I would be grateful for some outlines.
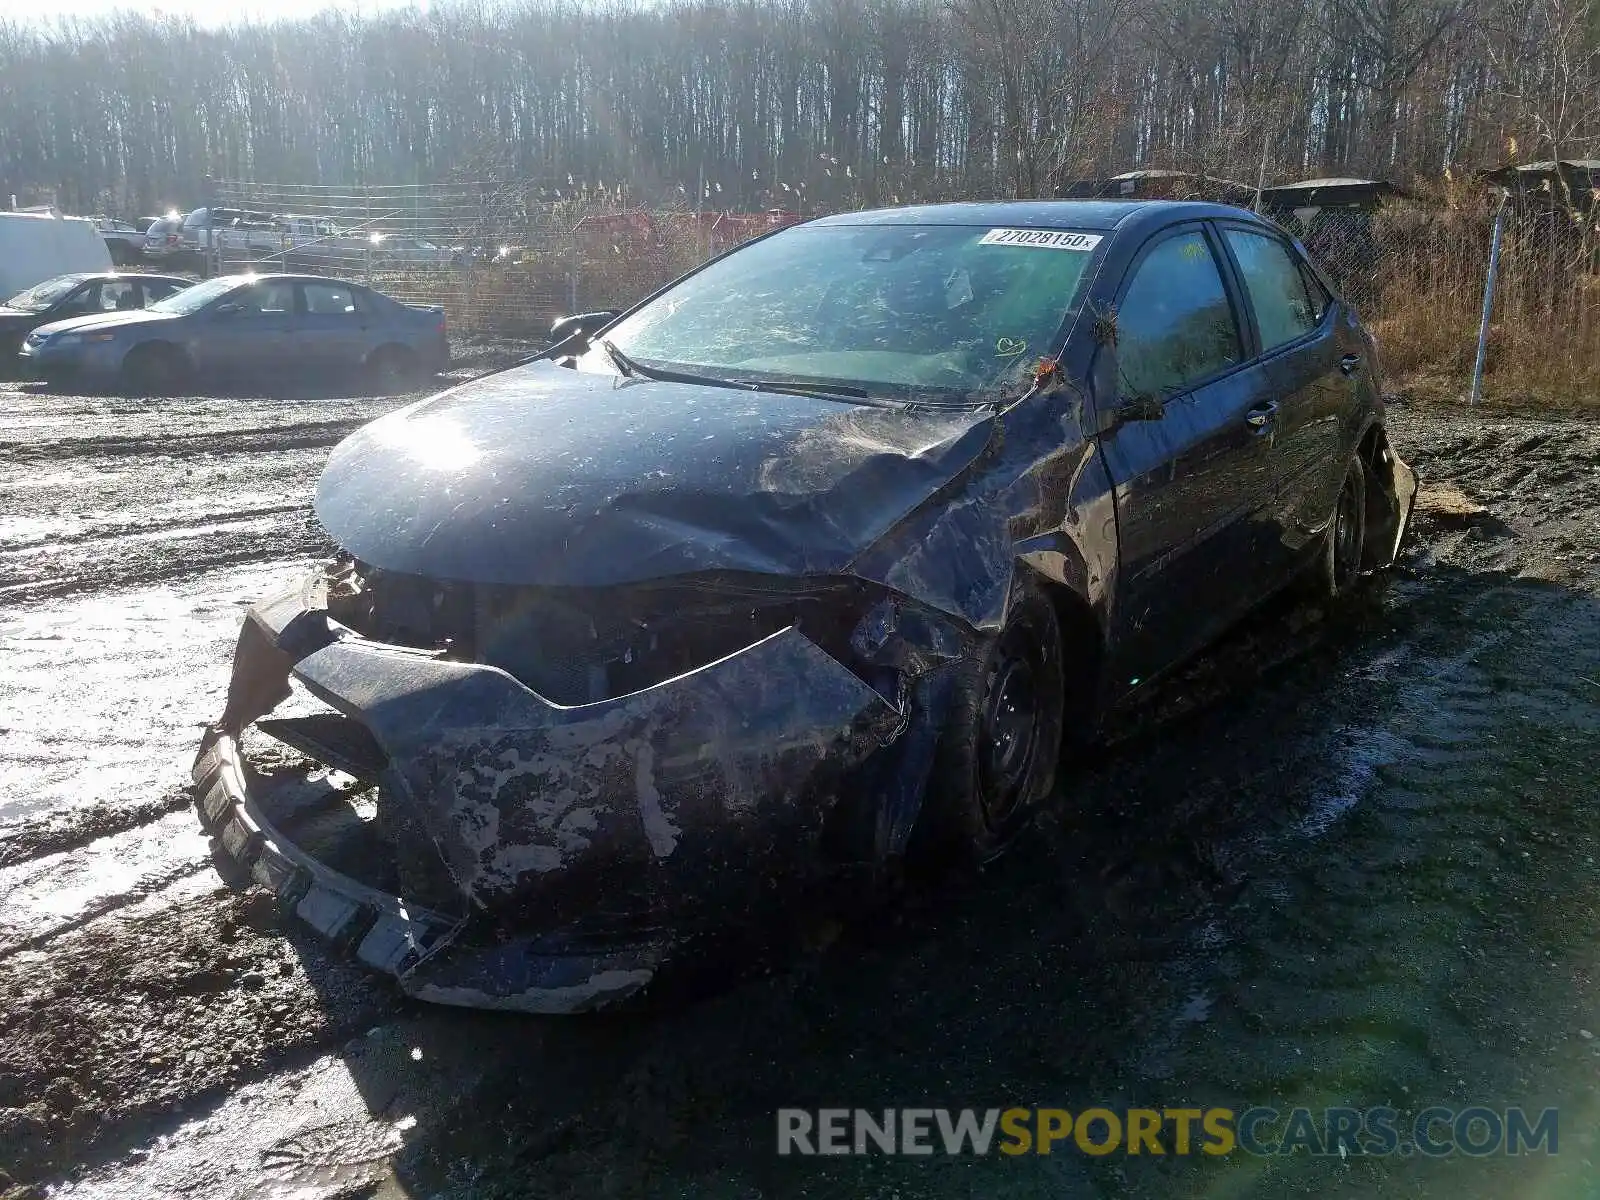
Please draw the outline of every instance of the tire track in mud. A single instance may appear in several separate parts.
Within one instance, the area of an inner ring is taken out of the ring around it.
[[[121,908],[129,907],[210,866],[209,845],[191,811],[179,810],[136,828],[0,869],[0,963],[22,951],[39,949],[51,940]]]
[[[1285,765],[1306,781],[1301,801],[1231,848],[1235,867],[1252,876],[1240,901],[1197,928],[1194,949],[1170,965],[1184,977],[1165,1034],[1151,1039],[1139,1059],[1140,1074],[1191,1094],[1226,1081],[1218,1100],[1234,1104],[1390,1104],[1410,1113],[1428,1103],[1552,1103],[1587,1093],[1589,1072],[1559,1050],[1537,1069],[1531,1064],[1592,1017],[1597,998],[1581,968],[1594,960],[1600,879],[1593,865],[1600,847],[1587,812],[1593,780],[1600,772],[1600,689],[1584,686],[1600,665],[1600,607],[1592,591],[1524,581],[1482,582],[1447,571],[1430,586],[1408,587],[1396,609],[1397,633],[1337,684],[1332,729],[1311,735]],[[1273,1160],[1239,1194],[1367,1194],[1391,1175],[1413,1181],[1430,1166],[1393,1161],[1347,1165]],[[1135,1191],[1151,1194],[1182,1192],[1197,1178],[1185,1164],[1134,1164]],[[1495,1186],[1467,1180],[1469,1196],[1505,1194]]]
[[[155,540],[167,536],[186,537],[205,532],[219,524],[234,521],[266,518],[291,513],[305,513],[307,506],[304,501],[284,504],[269,504],[212,515],[203,519],[187,516],[142,521],[128,520],[118,524],[106,523],[103,527],[41,537],[37,542],[0,546],[0,558],[7,554],[18,556],[50,553],[63,547],[77,547],[112,539],[139,540]]]
[[[270,902],[223,892],[219,884],[198,875],[55,937],[45,950],[22,950],[0,964],[0,1159],[33,1179],[54,1169],[105,1161],[250,1080],[292,1069],[393,1015],[400,997],[365,972],[332,959],[318,946],[285,940]],[[57,1020],[61,1003],[71,1003],[72,1021]]]
[[[78,848],[94,841],[148,825],[192,803],[191,791],[185,786],[174,786],[163,795],[134,801],[117,807],[95,804],[49,812],[42,817],[20,819],[0,825],[0,871],[17,865]]]
[[[0,602],[24,603],[149,583],[263,561],[296,560],[330,553],[332,546],[306,506],[296,506],[264,516],[251,513],[213,519],[150,533],[96,538],[68,547],[81,552],[46,556],[34,554],[0,554],[0,566],[10,566],[9,571],[0,571]]]
[[[309,499],[327,449],[352,430],[412,397],[302,403],[218,399],[136,402],[0,391],[0,636],[11,673],[0,686],[0,824],[0,1163],[23,1181],[114,1156],[254,1078],[277,1078],[391,1015],[403,1001],[392,987],[284,934],[272,905],[222,891],[190,808],[185,770],[201,725],[216,714],[240,609],[326,544],[310,516]]]
[[[378,414],[374,412],[344,419],[222,430],[198,434],[164,433],[147,436],[112,436],[73,437],[9,442],[0,441],[0,461],[17,463],[56,462],[74,458],[148,456],[182,460],[203,455],[217,456],[329,448]]]
[[[187,792],[186,770],[203,726],[221,712],[229,658],[244,606],[302,569],[293,559],[222,570],[169,583],[0,609],[0,653],[9,668],[0,678],[0,834],[0,861],[9,864],[127,829],[173,810]]]
[[[198,403],[207,420],[223,427],[188,433],[175,423],[195,415],[142,408],[132,415],[137,431],[126,434],[76,436],[71,413],[47,415],[23,437],[0,445],[0,604],[22,604],[94,590],[151,582],[259,560],[305,557],[323,552],[328,544],[310,514],[310,494],[325,451],[358,426],[403,402],[401,397],[337,403],[342,415],[320,420],[285,419],[281,403],[262,410],[224,399]]]

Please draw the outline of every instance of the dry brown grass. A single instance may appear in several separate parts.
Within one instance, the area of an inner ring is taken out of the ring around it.
[[[1549,220],[1529,219],[1507,223],[1495,295],[1484,381],[1484,399],[1495,404],[1600,408],[1600,273],[1596,273],[1595,246]],[[1378,264],[1373,280],[1375,300],[1367,306],[1369,325],[1377,336],[1390,387],[1433,399],[1454,399],[1468,394],[1476,349],[1491,226],[1486,214],[1430,214],[1409,226],[1380,223],[1374,230]]]

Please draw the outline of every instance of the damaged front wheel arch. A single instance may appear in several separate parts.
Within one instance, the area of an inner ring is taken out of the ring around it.
[[[1065,657],[1067,642],[1055,607],[1041,582],[1024,570],[1015,581],[1005,624],[961,664],[940,737],[924,813],[926,833],[936,851],[979,865],[995,858],[1027,827],[1053,786],[1061,754],[1067,687]]]

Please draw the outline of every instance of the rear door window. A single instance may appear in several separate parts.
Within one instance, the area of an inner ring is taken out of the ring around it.
[[[1322,283],[1309,263],[1303,257],[1296,255],[1297,263],[1309,297],[1314,321],[1319,325],[1332,301],[1331,295]]]
[[[166,297],[179,290],[182,285],[163,280],[147,279],[140,280],[144,294],[144,303],[149,304]]]
[[[351,288],[335,284],[302,284],[301,288],[304,301],[304,310],[308,315],[325,316],[353,316],[359,313],[359,305]]]
[[[1242,362],[1242,346],[1237,322],[1215,257],[1203,233],[1197,229],[1165,238],[1146,254],[1135,268],[1117,311],[1117,352],[1123,396],[1165,399]]]
[[[1324,305],[1313,301],[1300,265],[1285,243],[1271,235],[1231,227],[1224,230],[1228,244],[1238,264],[1255,316],[1263,353],[1298,339],[1317,328]]]

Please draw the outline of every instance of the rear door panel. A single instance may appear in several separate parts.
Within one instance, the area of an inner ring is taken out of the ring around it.
[[[1263,395],[1277,405],[1273,438],[1277,497],[1272,519],[1277,531],[1262,566],[1280,577],[1288,577],[1316,549],[1333,510],[1344,473],[1342,442],[1352,402],[1349,355],[1359,361],[1359,353],[1340,335],[1341,307],[1309,292],[1298,252],[1286,239],[1259,227],[1224,223],[1223,239],[1241,282],[1241,292],[1261,353],[1260,368]]]
[[[373,318],[361,310],[361,299],[353,287],[331,280],[325,284],[301,283],[300,312],[293,337],[293,349],[304,365],[318,370],[337,371],[354,369],[363,362],[371,336],[368,330]]]

